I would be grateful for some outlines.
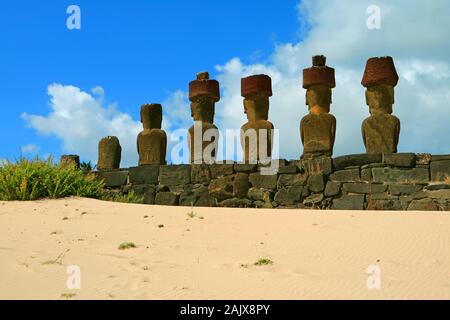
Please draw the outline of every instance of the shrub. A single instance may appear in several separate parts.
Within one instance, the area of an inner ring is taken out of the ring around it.
[[[120,250],[125,250],[133,248],[137,248],[137,246],[132,242],[125,242],[121,244],[120,244],[118,248]]]
[[[83,162],[85,161],[81,162],[80,167],[81,171],[83,171],[83,173],[88,173],[92,172],[95,167],[95,166],[92,165],[91,161],[85,162]]]
[[[262,258],[260,259],[253,264],[256,266],[272,265],[273,263],[274,262],[269,259],[265,258],[264,258]]]
[[[38,158],[31,160],[21,158],[14,163],[7,161],[0,164],[0,200],[35,200],[43,198],[61,198],[70,196],[74,196],[96,198],[100,198],[103,193],[103,189],[104,183],[96,178],[95,174],[89,173],[84,173],[73,166],[60,166],[55,164],[50,157],[48,160],[42,160]]]

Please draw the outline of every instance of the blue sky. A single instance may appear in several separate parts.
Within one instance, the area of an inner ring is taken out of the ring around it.
[[[238,127],[246,121],[238,92],[239,77],[254,73],[267,73],[272,76],[276,95],[272,98],[271,115],[275,126],[283,129],[279,134],[293,138],[281,140],[280,155],[286,158],[297,158],[301,153],[297,124],[307,112],[301,87],[301,70],[309,66],[311,54],[326,53],[330,65],[336,68],[338,85],[335,90],[332,111],[338,117],[338,139],[335,154],[364,152],[359,132],[360,123],[368,113],[364,101],[364,91],[359,84],[366,58],[379,55],[393,55],[401,76],[394,112],[403,120],[400,151],[450,153],[448,139],[450,132],[446,120],[450,119],[450,106],[443,106],[450,93],[444,83],[450,80],[448,35],[449,23],[445,14],[450,7],[448,2],[439,0],[427,4],[422,1],[333,1],[305,1],[299,6],[299,0],[237,1],[91,1],[76,0],[72,1],[20,1],[4,3],[0,12],[0,38],[2,45],[0,64],[0,135],[0,159],[17,157],[21,150],[28,155],[38,153],[42,156],[52,154],[58,157],[62,153],[79,153],[83,159],[96,161],[95,150],[99,135],[115,134],[120,127],[121,141],[125,145],[124,165],[132,165],[136,158],[133,141],[138,125],[140,104],[151,102],[162,102],[168,127],[190,126],[191,120],[186,99],[187,85],[198,71],[207,70],[221,82],[223,97],[217,108],[216,122],[223,127]],[[383,29],[375,32],[368,31],[365,25],[367,17],[366,7],[377,2],[382,9]],[[82,30],[67,30],[66,25],[66,9],[71,3],[81,7]],[[86,117],[96,118],[102,112],[104,117],[98,122],[85,121]],[[88,103],[79,103],[80,96],[86,97]],[[104,126],[104,131],[95,130],[95,126]],[[74,116],[82,110],[85,117]]]
[[[276,41],[290,41],[296,39],[296,1],[237,1],[143,1],[78,1],[11,1],[2,4],[0,12],[0,36],[3,48],[0,63],[0,78],[2,114],[0,118],[1,141],[0,158],[19,156],[19,147],[31,144],[37,145],[42,153],[60,154],[61,141],[54,137],[40,137],[32,128],[27,128],[24,121],[20,116],[23,112],[40,115],[48,112],[47,86],[55,82],[89,89],[101,85],[107,93],[107,100],[120,102],[120,109],[138,119],[139,106],[145,102],[161,102],[170,92],[180,88],[184,89],[195,73],[201,70],[212,70],[215,64],[222,63],[235,56],[240,56],[251,63],[254,59],[264,59],[271,51]],[[69,31],[66,27],[66,9],[71,4],[77,4],[81,9],[82,29]]]

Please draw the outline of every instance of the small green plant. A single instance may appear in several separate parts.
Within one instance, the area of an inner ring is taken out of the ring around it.
[[[91,173],[95,166],[92,165],[91,161],[86,162],[84,161],[80,163],[80,169],[83,173],[88,174],[86,173]]]
[[[256,266],[272,265],[273,263],[274,262],[269,259],[265,258],[264,258],[262,258],[260,259],[253,264]]]
[[[196,213],[195,212],[191,210],[191,211],[187,213],[188,218],[192,219],[196,217]]]
[[[133,248],[137,248],[137,246],[132,242],[125,242],[121,244],[120,244],[118,248],[120,250],[125,250]]]
[[[187,213],[187,215],[188,219],[192,219],[197,217],[197,218],[202,220],[205,218],[202,216],[198,216],[196,212],[194,212],[193,207],[192,205],[191,210],[191,211]]]
[[[25,158],[21,158],[14,163],[9,161],[2,162],[0,166],[0,200],[12,201],[17,200],[25,201],[46,198],[62,198],[72,196],[99,198],[103,193],[104,183],[97,179],[95,175],[91,173],[85,174],[74,166],[60,166],[54,163],[52,159],[42,160],[38,158],[31,160]]]
[[[62,295],[61,293],[61,298],[70,299],[75,297],[77,295],[74,293],[63,293]]]
[[[142,195],[138,195],[132,190],[126,194],[117,194],[110,196],[112,195],[103,195],[101,200],[110,201],[124,203],[143,204],[144,202],[144,196]]]

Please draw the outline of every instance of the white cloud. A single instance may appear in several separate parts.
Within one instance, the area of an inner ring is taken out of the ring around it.
[[[22,117],[30,127],[34,128],[39,134],[56,136],[63,141],[63,152],[78,154],[84,159],[90,160],[96,163],[98,158],[98,143],[102,137],[110,135],[118,137],[122,148],[121,167],[136,166],[138,161],[138,156],[136,148],[136,140],[138,133],[143,129],[140,121],[133,120],[130,115],[119,111],[116,104],[105,104],[104,99],[105,93],[102,87],[92,88],[91,93],[85,92],[75,86],[55,84],[48,86],[48,94],[50,98],[50,113],[45,116],[23,114]],[[186,93],[180,90],[171,94],[163,103],[164,109],[163,128],[168,134],[168,152],[170,156],[170,150],[178,142],[170,140],[170,133],[179,128],[187,128],[191,125],[190,108]],[[37,153],[38,149],[31,145],[22,148],[22,153]]]
[[[118,111],[116,105],[104,105],[104,93],[102,88],[97,87],[92,90],[92,94],[81,91],[78,87],[53,84],[48,87],[48,93],[51,98],[50,103],[51,112],[46,116],[30,115],[25,113],[21,116],[29,125],[43,135],[52,135],[61,139],[63,143],[63,151],[67,153],[76,153],[87,159],[97,162],[98,142],[104,136],[113,135],[119,138],[122,148],[122,166],[137,165],[136,137],[141,129],[140,122],[133,120],[130,115]]]
[[[299,6],[299,18],[308,17],[309,21],[302,20],[300,24],[313,26],[301,43],[289,43],[278,45],[268,64],[244,65],[238,57],[215,69],[225,95],[218,107],[217,123],[219,128],[238,127],[246,122],[240,95],[240,78],[249,74],[266,73],[272,77],[274,95],[271,99],[271,106],[269,118],[280,131],[280,156],[287,158],[298,158],[302,151],[299,133],[299,120],[308,113],[304,97],[305,91],[301,86],[302,69],[311,65],[311,56],[322,53],[328,57],[328,64],[336,69],[337,86],[333,91],[332,113],[337,117],[337,132],[335,155],[364,152],[360,126],[364,118],[368,116],[368,109],[365,103],[364,89],[360,84],[366,61],[369,57],[393,55],[401,79],[396,89],[396,101],[393,112],[401,119],[402,129],[398,151],[449,153],[450,120],[450,108],[447,104],[450,94],[450,45],[447,40],[450,23],[447,18],[450,7],[449,1],[376,1],[381,8],[382,30],[370,30],[366,28],[367,8],[374,1],[352,1],[304,0]]]
[[[29,155],[37,155],[39,151],[40,148],[37,146],[33,144],[28,144],[24,146],[23,146],[20,148],[22,155],[26,156]]]
[[[181,90],[177,90],[171,94],[162,102],[163,110],[163,120],[162,129],[166,131],[168,137],[167,154],[166,158],[169,163],[187,163],[189,160],[189,156],[188,151],[184,154],[176,154],[173,160],[171,154],[173,150],[180,150],[173,147],[177,144],[181,144],[187,151],[187,130],[193,124],[191,116],[190,106],[187,93]]]
[[[220,82],[223,97],[216,107],[216,125],[221,129],[238,128],[246,122],[240,90],[240,77],[264,72],[272,77],[274,95],[271,99],[270,119],[280,131],[280,157],[297,159],[302,152],[299,131],[300,119],[307,114],[301,76],[302,69],[311,65],[311,57],[316,54],[326,54],[328,64],[336,69],[337,86],[333,91],[332,113],[337,117],[337,132],[335,155],[364,152],[360,127],[364,118],[368,116],[368,109],[365,104],[364,89],[360,84],[366,61],[369,57],[390,55],[394,58],[400,78],[393,112],[400,118],[402,124],[399,151],[450,153],[450,129],[448,125],[450,117],[450,43],[448,39],[450,3],[446,0],[422,1],[397,1],[381,0],[374,1],[303,0],[299,6],[299,25],[312,27],[300,43],[288,43],[277,45],[268,64],[245,64],[238,57],[216,67],[216,77]],[[65,151],[76,153],[96,161],[98,139],[107,135],[119,136],[123,149],[123,165],[134,165],[137,160],[135,145],[136,136],[141,129],[141,124],[126,114],[119,112],[114,105],[104,105],[102,88],[96,87],[91,95],[75,87],[55,84],[49,87],[51,113],[46,116],[24,115],[24,119],[40,133],[55,135],[63,140]],[[164,115],[164,127],[169,133],[178,128],[189,128],[192,124],[187,93],[179,90],[170,95],[163,103]],[[373,3],[381,7],[381,30],[370,30],[366,28],[367,7]]]

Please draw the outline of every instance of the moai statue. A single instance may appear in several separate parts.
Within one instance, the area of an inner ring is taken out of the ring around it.
[[[393,110],[392,107],[394,103],[394,88],[397,84],[399,79],[392,57],[380,57],[376,58],[370,58],[367,62],[363,78],[361,83],[366,88],[366,103],[369,107],[371,115],[363,121],[362,128],[362,134],[367,153],[396,153],[399,139],[400,129],[400,121],[396,116],[392,115]]]
[[[197,79],[189,82],[189,98],[191,102],[191,115],[194,121],[194,125],[189,130],[189,137],[190,159],[191,163],[211,163],[215,162],[216,154],[218,148],[219,134],[218,128],[214,124],[215,105],[220,99],[219,83],[215,80],[210,80],[208,72],[202,72],[197,74]]]
[[[303,69],[303,88],[306,89],[306,106],[308,104],[309,114],[302,118],[300,125],[300,133],[304,151],[301,159],[309,159],[321,156],[332,156],[335,139],[336,125],[336,118],[330,113],[330,106],[332,102],[332,90],[335,86],[335,69],[326,66],[326,56],[319,55],[312,58],[313,67]]]
[[[137,149],[139,156],[139,165],[166,164],[166,159],[167,137],[165,132],[161,130],[162,116],[162,106],[159,104],[146,104],[141,107],[140,115],[144,130],[140,132],[137,138]]]
[[[120,168],[121,154],[122,149],[118,138],[114,136],[108,136],[101,139],[98,145],[98,157],[97,170],[111,170]]]
[[[270,160],[272,151],[272,142],[274,125],[268,120],[269,106],[269,99],[272,95],[272,89],[271,78],[266,75],[255,75],[241,79],[241,94],[244,98],[244,111],[247,116],[248,122],[241,127],[241,143],[244,153],[244,162],[249,163],[255,163]]]
[[[80,157],[77,155],[62,155],[60,158],[60,166],[63,167],[74,166],[76,170],[77,169],[80,169]]]

